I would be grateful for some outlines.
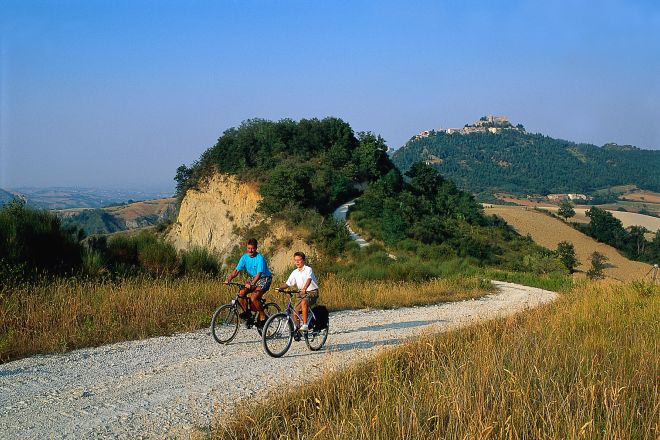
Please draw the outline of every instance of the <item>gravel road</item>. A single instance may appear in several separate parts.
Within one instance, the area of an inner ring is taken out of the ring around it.
[[[310,353],[303,342],[295,342],[285,357],[276,360],[264,354],[255,330],[241,329],[235,341],[226,346],[215,343],[207,330],[78,350],[60,355],[36,356],[0,365],[0,438],[139,438],[188,437],[193,427],[207,427],[213,415],[224,415],[241,400],[258,397],[303,375],[315,376],[364,358],[387,346],[397,344],[423,333],[443,331],[480,320],[514,313],[553,300],[557,294],[539,289],[495,281],[498,292],[480,299],[422,307],[382,310],[345,311],[331,314],[331,329],[326,349]]]

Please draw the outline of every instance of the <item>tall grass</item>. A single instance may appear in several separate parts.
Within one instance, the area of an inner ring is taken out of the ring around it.
[[[660,337],[660,289],[650,286],[591,284],[576,289],[553,304],[512,317],[426,338],[383,353],[374,359],[338,373],[330,374],[285,396],[275,396],[263,403],[243,407],[230,422],[216,425],[213,438],[290,439],[500,438],[558,439],[581,438],[593,439],[608,438],[655,439],[660,435],[660,354],[658,348]]]
[[[39,353],[60,352],[83,347],[168,334],[178,331],[190,331],[207,326],[215,308],[231,299],[237,293],[234,289],[223,285],[221,279],[203,276],[176,278],[152,278],[141,276],[115,280],[56,279],[38,284],[29,284],[4,290],[0,285],[0,362]],[[320,279],[321,291],[321,302],[333,310],[366,307],[382,308],[422,304],[463,299],[482,295],[489,286],[479,278],[441,279],[420,283],[386,282],[354,282],[330,275]],[[284,301],[275,291],[265,295],[269,301]]]
[[[176,279],[135,277],[110,281],[88,280],[68,278],[16,287],[8,291],[0,291],[0,361],[5,361],[37,353],[59,352],[81,347],[94,346],[110,342],[170,334],[176,331],[190,331],[207,325],[215,307],[228,299],[231,292],[215,279],[202,277]]]

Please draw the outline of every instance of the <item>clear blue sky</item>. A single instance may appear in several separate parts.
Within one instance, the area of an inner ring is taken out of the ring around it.
[[[461,126],[486,114],[503,114],[532,131],[560,138],[600,145],[607,142],[628,143],[645,148],[660,149],[660,5],[653,1],[375,1],[298,1],[104,0],[58,1],[0,0],[0,187],[60,185],[100,186],[170,185],[177,166],[197,159],[226,129],[254,116],[269,119],[339,116],[357,131],[369,130],[382,135],[394,149],[423,129]]]

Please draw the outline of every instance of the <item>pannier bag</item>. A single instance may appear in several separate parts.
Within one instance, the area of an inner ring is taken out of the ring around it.
[[[314,316],[314,319],[312,325],[313,330],[322,330],[328,327],[329,318],[329,314],[328,309],[324,306],[321,305],[312,307],[312,311]]]

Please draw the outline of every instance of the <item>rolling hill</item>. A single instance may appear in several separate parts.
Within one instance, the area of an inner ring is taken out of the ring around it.
[[[523,235],[529,234],[535,242],[554,251],[560,241],[567,241],[573,243],[579,263],[578,272],[580,276],[590,268],[589,257],[596,250],[608,258],[607,266],[604,272],[606,277],[622,281],[628,281],[640,279],[647,275],[652,266],[645,263],[630,260],[619,253],[615,248],[595,240],[559,220],[527,207],[517,206],[503,206],[491,205],[486,208],[486,214],[493,214],[502,218],[509,224],[515,228],[517,232]]]
[[[601,147],[592,144],[578,143],[526,132],[522,125],[513,126],[506,118],[489,116],[462,128],[425,131],[413,137],[392,155],[393,162],[405,173],[415,162],[424,161],[457,183],[459,187],[486,198],[496,192],[507,192],[515,194],[577,193],[590,194],[599,189],[626,184],[633,184],[640,188],[660,192],[660,151],[644,150],[628,145],[607,144]]]

